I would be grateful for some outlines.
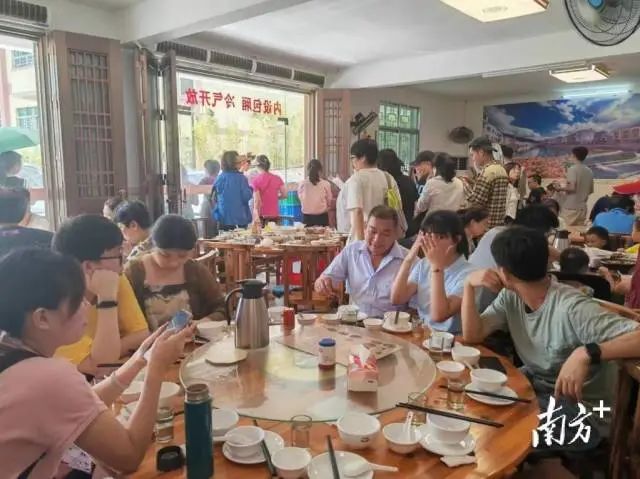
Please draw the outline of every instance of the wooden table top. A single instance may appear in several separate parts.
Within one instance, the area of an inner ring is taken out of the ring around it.
[[[502,477],[511,472],[521,463],[530,450],[532,432],[537,426],[539,409],[532,387],[524,375],[504,358],[499,358],[507,371],[509,386],[521,397],[534,399],[530,404],[517,403],[507,406],[492,406],[479,403],[466,396],[464,414],[491,419],[505,425],[501,428],[472,424],[470,431],[477,443],[475,450],[477,463],[450,469],[442,463],[439,457],[421,448],[409,456],[397,454],[387,449],[385,440],[381,432],[370,448],[356,452],[372,462],[398,466],[400,474],[376,473],[376,477],[446,479]],[[234,464],[222,455],[220,444],[214,447],[215,477],[241,479],[270,477],[265,464],[249,466]],[[331,435],[336,450],[352,451],[340,441],[335,424],[315,423],[312,428],[310,449],[313,456],[326,452],[325,435]],[[129,477],[138,479],[155,478],[183,478],[186,473],[184,469],[160,474],[156,469],[156,453],[158,449],[167,445],[154,443],[150,447],[139,470]],[[445,390],[438,387],[446,382],[439,376],[427,393],[427,404],[442,409],[446,409]],[[290,445],[290,426],[287,422],[260,421],[259,426],[282,435],[286,444]],[[378,416],[382,426],[394,422],[403,422],[407,410],[395,409]],[[184,415],[177,415],[175,421],[175,436],[173,444],[184,444]],[[174,366],[167,374],[167,380],[177,381],[179,366]],[[410,335],[397,335],[418,345],[423,341]],[[481,347],[483,356],[496,356],[491,351]],[[182,410],[181,398],[176,398],[176,410]],[[251,419],[241,418],[240,424],[251,424]]]

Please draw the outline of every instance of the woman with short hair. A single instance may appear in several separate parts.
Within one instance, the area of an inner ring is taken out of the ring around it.
[[[208,316],[212,320],[226,320],[224,298],[215,279],[206,267],[192,259],[197,239],[193,225],[190,221],[178,215],[163,215],[154,225],[151,235],[153,247],[150,253],[128,262],[124,271],[131,284],[139,304],[145,315],[149,328],[153,331],[167,322],[180,310],[189,310],[196,321]]]
[[[238,228],[246,228],[251,222],[251,213],[248,202],[252,199],[253,193],[246,177],[238,170],[240,158],[236,151],[224,151],[221,160],[222,171],[217,177],[212,190],[212,201],[215,205],[212,218],[217,221],[221,230],[232,230]]]

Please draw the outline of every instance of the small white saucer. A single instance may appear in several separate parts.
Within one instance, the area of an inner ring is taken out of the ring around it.
[[[427,433],[420,442],[420,443],[424,449],[435,454],[443,456],[462,456],[471,453],[475,448],[476,442],[472,435],[468,434],[461,442],[454,444],[448,444],[435,440],[431,434]]]
[[[222,454],[229,460],[236,463],[245,465],[258,464],[265,462],[265,459],[262,450],[251,456],[245,457],[235,457],[230,451],[230,449],[225,442],[222,447]],[[271,431],[265,430],[265,440],[267,447],[272,455],[277,451],[285,447],[284,439],[278,434]]]
[[[485,404],[499,406],[504,406],[513,404],[515,401],[510,400],[491,397],[483,395],[466,392],[467,396],[474,400]],[[497,394],[508,396],[516,398],[517,396],[516,392],[512,389],[504,385],[501,389],[495,392]],[[469,389],[479,391],[481,390],[478,387],[472,383],[470,383],[465,386],[465,389]]]
[[[398,333],[408,333],[412,331],[412,325],[413,324],[409,323],[403,326],[394,325],[386,322],[382,324],[382,329],[389,332]]]
[[[440,352],[440,350],[434,351],[431,348],[429,342],[429,338],[422,343],[422,347],[426,349],[431,352]],[[447,354],[451,353],[451,347],[445,349],[441,351]]]

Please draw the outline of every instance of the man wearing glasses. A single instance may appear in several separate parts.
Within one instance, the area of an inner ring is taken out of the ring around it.
[[[78,366],[79,371],[89,375],[94,375],[99,364],[115,362],[130,351],[136,349],[149,334],[147,323],[135,297],[131,285],[122,273],[123,258],[122,253],[123,236],[118,226],[108,219],[98,215],[80,215],[64,222],[54,236],[51,248],[61,253],[74,257],[81,263],[86,279],[85,299],[88,303],[86,332],[81,340],[73,344],[61,347],[56,352],[56,356],[65,357]]]

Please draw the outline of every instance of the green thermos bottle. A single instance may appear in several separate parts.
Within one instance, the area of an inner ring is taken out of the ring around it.
[[[207,384],[194,384],[186,387],[184,408],[186,440],[186,457],[187,479],[207,479],[214,475],[212,432],[211,396]]]

